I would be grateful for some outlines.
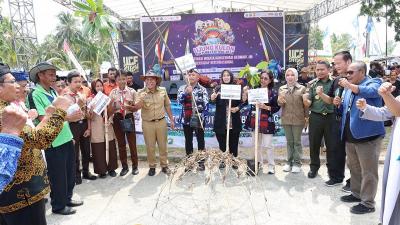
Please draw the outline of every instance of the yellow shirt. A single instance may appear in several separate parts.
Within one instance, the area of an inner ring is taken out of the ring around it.
[[[154,92],[145,87],[145,88],[139,90],[138,93],[138,97],[136,101],[137,104],[139,101],[143,101],[143,106],[141,110],[141,114],[142,120],[147,121],[158,120],[165,117],[165,108],[170,106],[170,100],[164,87],[157,87],[155,91]]]

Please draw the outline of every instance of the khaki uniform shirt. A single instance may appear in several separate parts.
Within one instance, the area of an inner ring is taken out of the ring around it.
[[[71,101],[73,105],[74,104],[77,103],[83,113],[83,117],[80,119],[86,119],[88,118],[87,105],[87,97],[79,92],[75,93],[68,89],[68,90],[65,91],[64,96],[65,97]]]
[[[138,95],[137,104],[139,101],[143,101],[143,106],[141,110],[141,114],[142,120],[147,121],[157,120],[161,119],[165,117],[165,108],[169,107],[171,103],[166,91],[167,90],[163,87],[157,87],[155,91],[153,92],[149,90],[149,89],[145,87],[145,88],[138,90]]]
[[[308,117],[308,111],[303,104],[303,100],[302,96],[306,93],[306,88],[298,83],[297,82],[291,92],[287,85],[281,86],[279,89],[279,95],[285,97],[286,103],[280,106],[282,110],[281,119],[281,125],[305,125],[305,117]]]
[[[116,88],[112,90],[109,96],[114,102],[113,109],[115,110],[114,113],[120,113],[124,110],[125,114],[129,113],[133,113],[132,112],[125,109],[124,108],[123,106],[126,105],[133,105],[135,101],[135,97],[137,93],[135,90],[126,86],[124,90],[119,89],[121,88]]]

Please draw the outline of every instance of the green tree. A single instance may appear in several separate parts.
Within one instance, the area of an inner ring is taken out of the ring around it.
[[[0,22],[0,61],[7,63],[10,67],[14,67],[17,66],[17,58],[15,50],[13,41],[15,36],[14,32],[12,30],[12,26],[10,21],[7,17],[6,19],[4,16]]]
[[[323,48],[323,39],[324,35],[322,30],[320,30],[318,26],[314,26],[316,27],[312,27],[309,32],[309,49],[312,50],[322,50]]]
[[[349,50],[351,47],[351,46],[353,39],[351,35],[347,33],[346,33],[338,35],[334,34],[331,35],[331,45],[332,51],[333,53],[345,50]]]
[[[81,31],[78,28],[78,19],[74,18],[72,14],[64,12],[61,12],[61,13],[57,15],[59,22],[56,28],[57,33],[56,33],[55,37],[57,41],[58,48],[62,48],[64,40],[67,40],[69,44],[73,44],[76,39],[81,37],[82,35]]]
[[[396,32],[395,39],[396,41],[400,41],[400,1],[398,0],[375,0],[373,1],[362,1],[362,4],[360,10],[360,15],[366,15],[374,17],[375,17],[379,22],[381,17],[387,17],[388,25],[390,26],[394,25],[395,31]]]
[[[389,40],[387,43],[387,47],[388,51],[387,53],[388,57],[390,54],[391,56],[393,52],[397,46],[397,43],[393,40]]]

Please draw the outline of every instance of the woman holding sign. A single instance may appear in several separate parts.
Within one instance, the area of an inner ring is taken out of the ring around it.
[[[90,112],[91,114],[91,144],[93,159],[94,172],[99,175],[100,178],[105,178],[107,175],[107,171],[110,176],[115,177],[117,173],[114,171],[118,168],[117,157],[117,152],[113,129],[110,125],[107,126],[108,130],[108,136],[109,146],[108,153],[109,155],[107,164],[106,154],[107,154],[105,138],[105,120],[104,116],[105,112],[103,112],[101,116],[94,113],[92,109]],[[104,92],[103,83],[99,78],[91,83],[91,88],[92,94],[88,101],[91,101],[95,97],[98,92]]]
[[[221,86],[217,86],[211,96],[211,100],[216,106],[216,110],[214,120],[214,131],[219,144],[220,151],[226,152],[227,124],[228,113],[231,113],[231,118],[229,126],[229,151],[234,157],[238,157],[238,147],[239,135],[242,129],[242,124],[240,116],[240,110],[243,105],[241,100],[231,100],[231,108],[229,108],[228,103],[229,100],[221,99]],[[234,84],[234,77],[231,71],[227,70],[223,70],[221,74],[221,84]],[[221,163],[220,168],[224,168],[226,166]]]
[[[246,120],[246,126],[253,128],[255,127],[255,113],[256,105],[260,108],[259,123],[258,149],[267,149],[268,170],[268,174],[274,174],[275,172],[274,151],[272,143],[273,136],[275,133],[275,123],[273,118],[273,114],[279,111],[280,107],[277,102],[277,98],[278,94],[273,88],[274,84],[273,79],[273,74],[270,70],[265,70],[260,73],[260,88],[266,88],[268,91],[268,103],[257,103],[251,105],[251,112]],[[257,160],[260,164],[260,170],[262,167],[263,160],[262,150],[257,152]]]

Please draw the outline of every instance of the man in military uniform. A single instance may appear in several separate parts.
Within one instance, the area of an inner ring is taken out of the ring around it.
[[[309,132],[310,154],[310,170],[308,174],[308,178],[315,178],[320,167],[320,149],[322,138],[324,138],[327,149],[327,161],[328,173],[330,180],[336,179],[333,174],[331,166],[333,156],[331,154],[335,147],[335,141],[333,138],[331,128],[335,121],[334,105],[325,103],[322,99],[322,94],[327,94],[334,81],[329,76],[329,71],[330,65],[328,62],[318,61],[316,67],[316,72],[317,78],[309,83],[310,86],[308,92],[304,97],[309,97],[305,102],[309,108],[310,112],[309,123]]]
[[[165,88],[159,86],[161,81],[161,77],[152,71],[150,71],[140,78],[145,82],[145,87],[138,91],[138,97],[135,106],[137,109],[141,109],[142,125],[143,133],[145,141],[147,152],[149,166],[150,168],[148,174],[150,176],[154,176],[156,171],[155,146],[157,142],[159,150],[160,158],[160,162],[162,169],[161,171],[168,175],[170,174],[170,169],[168,168],[167,149],[167,123],[165,117],[165,112],[167,112],[170,122],[171,129],[174,129],[174,121],[170,105],[170,101]]]

